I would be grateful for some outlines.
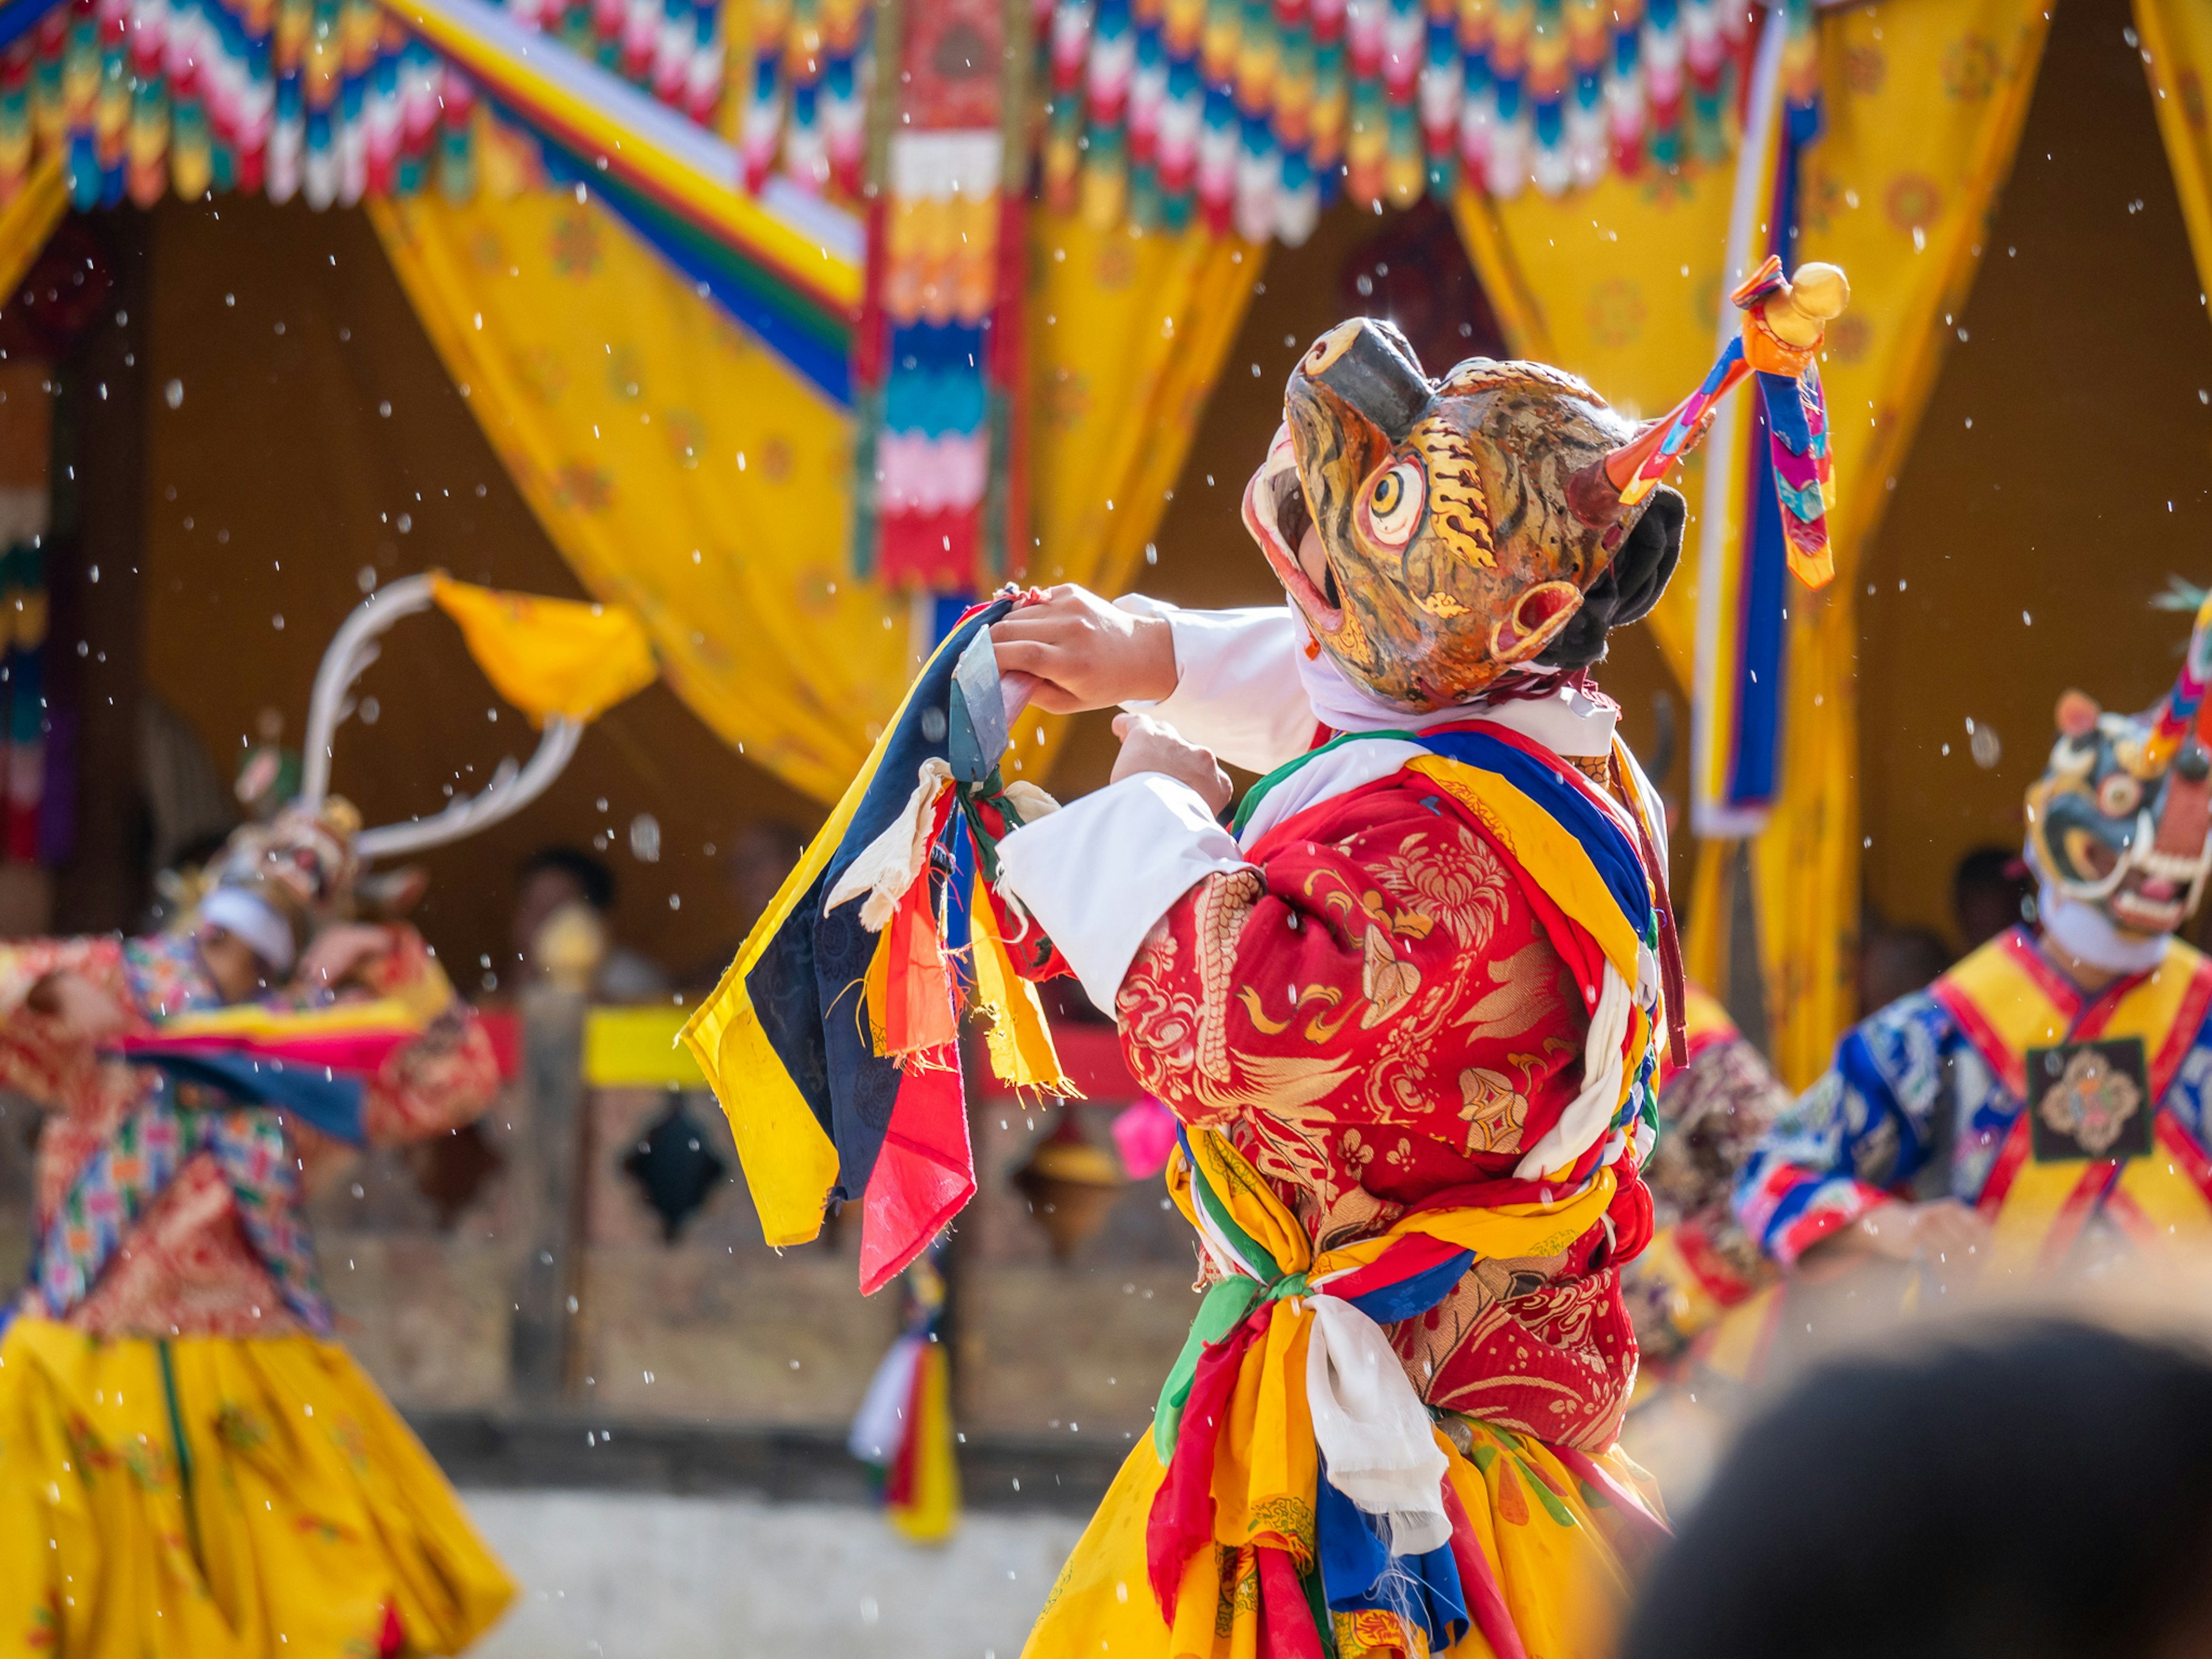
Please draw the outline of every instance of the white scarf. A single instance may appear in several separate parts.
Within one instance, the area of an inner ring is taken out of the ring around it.
[[[1324,649],[1310,655],[1301,648],[1295,657],[1301,682],[1318,720],[1337,732],[1422,731],[1438,725],[1476,718],[1495,721],[1570,759],[1609,754],[1618,719],[1615,709],[1591,699],[1573,685],[1561,684],[1549,696],[1511,699],[1492,704],[1483,696],[1430,713],[1415,713],[1387,702],[1351,680]],[[1302,635],[1310,632],[1293,605],[1291,611]],[[1534,670],[1536,673],[1557,674],[1559,671]]]

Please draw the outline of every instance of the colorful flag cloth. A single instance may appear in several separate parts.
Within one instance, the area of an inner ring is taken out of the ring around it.
[[[950,1369],[940,1329],[947,1289],[935,1259],[942,1252],[942,1244],[915,1260],[904,1275],[911,1305],[906,1326],[880,1363],[851,1428],[848,1445],[853,1455],[877,1472],[888,1518],[900,1533],[918,1541],[939,1541],[949,1535],[958,1521],[960,1490],[950,1400]]]
[[[999,768],[1019,696],[1000,684],[988,628],[1023,600],[1010,590],[964,614],[926,665],[868,760],[718,987],[682,1031],[725,1109],[769,1243],[781,1245],[812,1239],[830,1201],[861,1204],[860,1288],[879,1290],[915,1257],[975,1190],[956,1031],[961,997],[991,1017],[989,1049],[998,1076],[1017,1086],[1069,1093],[1029,976],[1051,968],[1051,945],[989,890],[1000,837],[1057,805],[1033,785],[1005,780]],[[965,957],[948,945],[948,911],[964,897]]]
[[[541,726],[555,715],[586,723],[652,683],[659,672],[647,632],[635,612],[622,605],[553,599],[480,587],[433,573],[431,578],[434,602],[459,626],[471,654],[500,694]]]
[[[228,1103],[266,1105],[290,1112],[321,1132],[354,1146],[363,1143],[362,1113],[367,1085],[395,1050],[423,1034],[433,1012],[406,1000],[389,997],[336,1003],[319,1008],[285,1010],[257,1004],[179,1014],[161,1021],[150,1030],[117,1038],[112,1050],[132,1063],[157,1068],[179,1082],[214,1090]]]

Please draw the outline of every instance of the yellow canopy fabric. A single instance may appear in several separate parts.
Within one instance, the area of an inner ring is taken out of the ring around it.
[[[1039,209],[1031,214],[1031,300],[1030,307],[1032,548],[1029,574],[1040,585],[1077,580],[1112,596],[1127,585],[1158,524],[1209,392],[1240,326],[1264,266],[1264,248],[1198,231],[1179,236],[1088,225],[1079,214],[1056,215]]]
[[[556,714],[586,723],[653,682],[659,672],[651,643],[636,616],[623,606],[554,599],[491,589],[457,581],[434,571],[431,580],[434,599],[459,627],[471,655],[497,690],[540,726]]]
[[[1820,595],[1792,587],[1781,793],[1753,857],[1771,1059],[1794,1087],[1811,1083],[1856,1012],[1853,975],[1859,899],[1855,675],[1857,570],[1932,385],[1981,253],[1980,234],[2015,149],[2049,22],[2042,0],[1899,0],[1822,13],[1819,26],[1825,132],[1802,158],[1798,262],[1826,258],[1849,271],[1854,296],[1821,358],[1841,497],[1828,525],[1838,576]],[[1612,179],[1562,203],[1528,195],[1504,204],[1462,195],[1459,227],[1515,349],[1578,372],[1619,406],[1648,417],[1691,391],[1713,357],[1723,272],[1732,173],[1724,167],[1662,181]],[[1678,480],[1693,510],[1682,567],[1651,624],[1680,685],[1692,684],[1702,471],[1696,457]],[[1710,984],[1726,983],[1719,848],[1700,849],[1698,890],[1686,940],[1691,974]]]
[[[2133,8],[2155,113],[2168,157],[2201,280],[2212,285],[2212,125],[2206,117],[2206,78],[2212,74],[2212,9],[2197,0],[2136,0]]]
[[[489,188],[465,207],[433,197],[366,204],[391,260],[447,368],[553,544],[592,595],[632,609],[653,642],[667,682],[720,737],[809,794],[833,799],[867,750],[866,722],[894,705],[906,679],[906,607],[879,590],[851,582],[844,555],[851,441],[848,421],[598,203],[534,188],[501,197]]]
[[[1638,419],[1660,416],[1695,388],[1713,362],[1731,188],[1730,170],[1703,167],[1668,180],[1625,179],[1614,174],[1565,200],[1531,191],[1504,203],[1462,191],[1455,205],[1462,236],[1515,353],[1578,373],[1617,408]],[[1680,686],[1691,685],[1696,613],[1692,531],[1686,536],[1684,566],[1650,619],[1662,652]],[[1702,455],[1695,455],[1669,480],[1695,507],[1699,501]]]
[[[486,129],[487,190],[468,206],[429,197],[366,204],[404,289],[452,375],[556,546],[592,594],[634,611],[671,685],[720,736],[799,790],[832,802],[858,769],[931,641],[908,597],[853,578],[848,552],[852,425],[598,204],[536,187]],[[1030,580],[1117,589],[1140,557],[1260,269],[1257,252],[1206,235],[1146,236],[1038,215],[1030,233]],[[1030,716],[1020,728],[1019,769],[1035,777],[1048,764],[1061,722]]]

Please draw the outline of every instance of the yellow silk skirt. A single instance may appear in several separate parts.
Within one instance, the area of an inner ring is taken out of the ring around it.
[[[342,1347],[312,1338],[98,1339],[52,1322],[20,1317],[0,1342],[0,1659],[377,1659],[396,1627],[406,1654],[458,1654],[494,1622],[515,1593],[512,1581],[473,1531],[454,1493],[419,1443]]]
[[[1546,1444],[1462,1417],[1470,1443],[1468,1453],[1447,1446],[1451,1481],[1528,1659],[1609,1659],[1632,1585],[1623,1551],[1632,1556],[1649,1524],[1631,1522],[1606,1498],[1589,1492]],[[1171,1631],[1149,1589],[1146,1548],[1147,1521],[1164,1471],[1146,1434],[1133,1449],[1053,1587],[1024,1651],[1023,1659],[1255,1659],[1261,1652],[1258,1571],[1254,1549],[1217,1547],[1212,1564],[1192,1563]],[[1401,1626],[1386,1613],[1334,1615],[1339,1659],[1426,1658],[1426,1644],[1413,1632],[1418,1651],[1407,1654]],[[1663,1514],[1649,1477],[1617,1448],[1592,1460],[1654,1516]],[[1492,1659],[1494,1649],[1471,1624],[1449,1659]],[[1210,1607],[1194,1605],[1202,1574],[1218,1585]]]

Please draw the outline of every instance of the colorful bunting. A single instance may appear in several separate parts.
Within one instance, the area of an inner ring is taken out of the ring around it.
[[[886,10],[902,72],[878,85],[881,147],[870,218],[871,254],[854,368],[859,414],[854,548],[857,568],[890,586],[960,593],[988,587],[1018,565],[1023,518],[1014,448],[1021,374],[1022,192],[1002,188],[1011,155],[1018,179],[1022,125],[1007,132],[1007,112],[1023,108],[1020,30],[1026,0],[933,0]]]

